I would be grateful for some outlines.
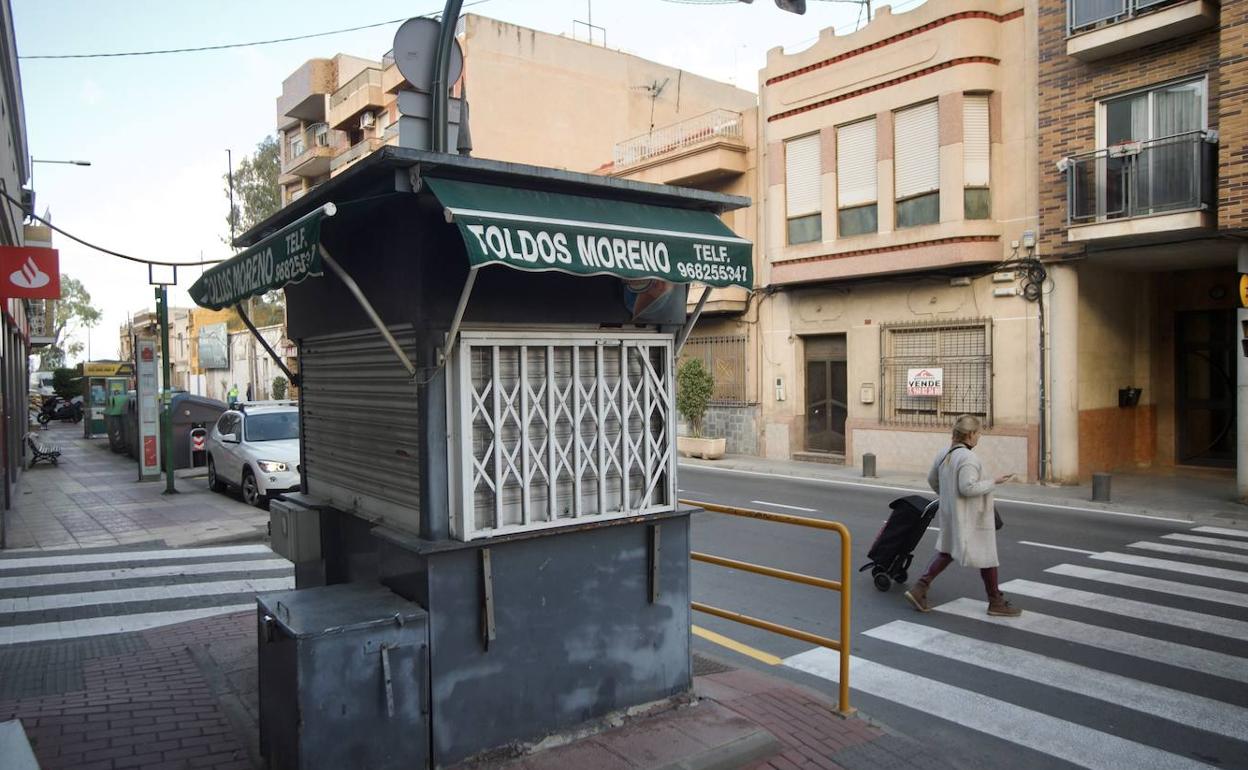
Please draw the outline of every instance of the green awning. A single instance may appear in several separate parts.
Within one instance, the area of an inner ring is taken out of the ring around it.
[[[423,178],[445,209],[449,221],[456,223],[465,242],[471,266],[498,264],[521,270],[558,271],[581,275],[611,275],[626,279],[654,278],[674,283],[697,282],[718,287],[734,285],[752,289],[752,243],[734,234],[719,218],[710,212],[593,198],[429,177]]]
[[[330,203],[317,209],[240,253],[206,271],[188,290],[192,299],[199,306],[216,310],[235,305],[249,298],[299,282],[310,276],[322,276],[322,263],[320,251],[320,227],[323,216],[332,216],[336,211],[334,204]]]

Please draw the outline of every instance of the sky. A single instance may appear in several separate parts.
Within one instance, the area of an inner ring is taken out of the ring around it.
[[[275,130],[275,106],[282,80],[308,59],[346,53],[377,59],[391,47],[396,24],[301,41],[212,52],[112,58],[20,61],[29,147],[33,160],[90,160],[90,167],[49,163],[32,163],[38,213],[50,208],[53,223],[83,239],[134,256],[175,262],[229,257],[225,175],[228,149],[236,164]],[[853,31],[860,9],[850,3],[810,0],[804,17],[782,12],[769,0],[756,0],[751,4],[682,0],[465,0],[463,10],[555,34],[578,35],[577,19],[606,29],[606,45],[754,91],[768,49],[782,45],[790,53],[810,46],[823,28]],[[317,33],[441,11],[444,0],[376,0],[363,4],[308,0],[216,0],[211,3],[159,0],[12,0],[19,56],[149,50],[237,43]],[[55,234],[62,272],[82,281],[103,315],[94,331],[75,334],[98,360],[117,356],[119,330],[129,315],[155,306],[146,267],[103,255]],[[180,269],[170,304],[191,306],[186,289],[199,275],[200,267]],[[896,10],[909,10],[923,0],[897,0]]]

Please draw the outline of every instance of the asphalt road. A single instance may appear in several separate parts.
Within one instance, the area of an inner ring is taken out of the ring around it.
[[[1022,619],[989,622],[979,571],[952,565],[935,584],[928,598],[937,611],[919,614],[903,599],[901,586],[878,592],[868,572],[856,572],[900,490],[681,466],[680,498],[841,521],[852,533],[852,706],[927,746],[961,768],[1092,768],[1248,767],[1248,532],[1206,532],[1187,522],[1029,504],[998,504],[1005,526],[998,534],[1002,584],[1011,601],[1025,609]],[[836,579],[841,565],[836,534],[703,512],[693,517],[694,550]],[[694,562],[693,599],[831,637],[839,635],[839,596],[835,593]],[[698,637],[694,648],[738,664],[784,676],[836,697],[837,654],[799,641],[695,612],[694,624],[784,661],[774,666]],[[929,530],[917,549],[910,580],[921,574],[933,551],[936,533]]]

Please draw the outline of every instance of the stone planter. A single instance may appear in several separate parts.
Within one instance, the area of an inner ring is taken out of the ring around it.
[[[726,452],[726,438],[699,438],[683,436],[677,436],[677,448],[680,454],[685,456],[698,457],[709,460],[721,459]]]

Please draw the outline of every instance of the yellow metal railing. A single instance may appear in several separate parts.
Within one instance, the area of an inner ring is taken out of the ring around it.
[[[841,539],[841,561],[840,580],[833,580],[698,552],[689,553],[692,560],[743,571],[838,592],[841,594],[839,639],[834,639],[736,612],[697,602],[690,602],[693,610],[835,650],[840,654],[838,712],[846,716],[854,712],[849,703],[850,620],[851,600],[851,536],[847,528],[839,522],[741,508],[691,500],[679,500],[682,505],[700,508],[711,512],[836,532]]]

